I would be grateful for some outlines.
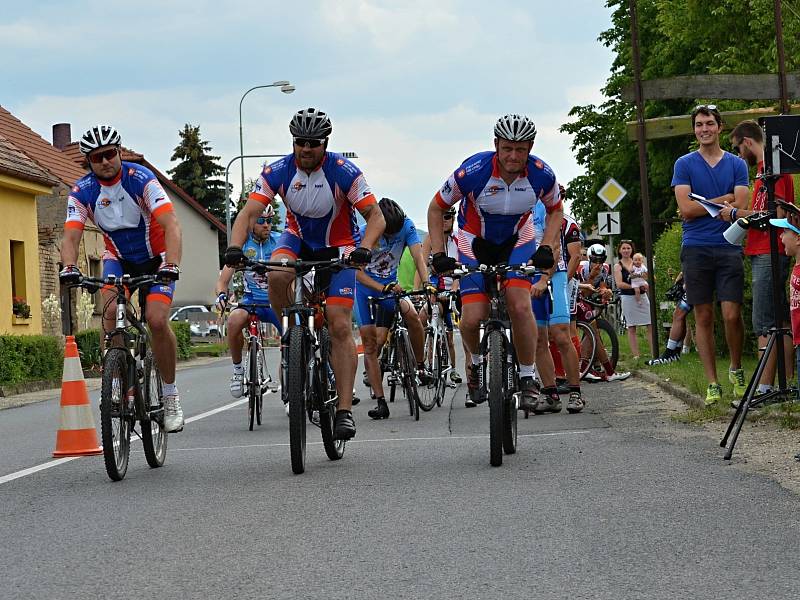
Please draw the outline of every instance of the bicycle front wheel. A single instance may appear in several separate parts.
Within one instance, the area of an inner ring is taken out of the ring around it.
[[[430,411],[436,405],[439,379],[439,361],[437,355],[436,342],[437,334],[434,330],[427,332],[425,340],[424,351],[425,358],[424,363],[425,370],[431,375],[431,380],[423,384],[421,381],[418,387],[419,403],[420,408],[424,411]]]
[[[146,461],[151,468],[159,468],[164,464],[167,448],[167,433],[163,427],[163,420],[164,416],[162,394],[162,381],[151,350],[148,348],[144,361],[144,394],[145,410],[148,416],[140,421],[142,436],[142,442]]]
[[[101,434],[105,466],[108,476],[114,481],[120,481],[125,477],[129,461],[131,428],[135,418],[132,403],[129,405],[127,396],[128,384],[128,352],[122,348],[110,348],[103,359],[103,374],[101,388],[100,412],[101,416]]]
[[[585,377],[591,368],[594,362],[596,349],[596,340],[594,331],[590,324],[583,321],[576,322],[580,342],[579,370],[581,379]]]
[[[502,465],[503,455],[503,442],[505,426],[506,398],[506,373],[504,340],[502,332],[496,329],[488,332],[487,345],[488,349],[484,367],[489,371],[485,379],[488,383],[488,399],[490,414],[490,463],[493,467]]]
[[[261,425],[262,374],[261,364],[262,363],[257,341],[251,340],[249,344],[248,359],[248,407],[249,429],[252,432],[255,423]]]
[[[400,359],[401,375],[404,394],[409,404],[410,416],[413,416],[418,422],[419,418],[419,400],[416,371],[416,361],[407,332],[401,331],[397,333],[398,347],[398,353],[397,355]]]
[[[308,390],[310,383],[307,376],[307,350],[305,342],[305,332],[301,326],[294,326],[289,330],[285,361],[287,370],[286,385],[284,389],[285,398],[289,405],[289,440],[292,471],[296,474],[302,474],[305,468],[306,446],[306,406],[308,395]]]

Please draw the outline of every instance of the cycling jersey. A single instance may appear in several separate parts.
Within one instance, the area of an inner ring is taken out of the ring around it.
[[[374,278],[386,279],[390,281],[396,281],[398,266],[405,248],[421,244],[416,228],[412,221],[407,216],[400,231],[391,236],[383,235],[379,239],[377,247],[372,250],[372,261],[363,269],[367,274]],[[363,237],[367,225],[360,229],[360,236]]]
[[[333,152],[326,152],[321,165],[310,174],[298,168],[293,153],[273,163],[264,167],[249,197],[266,205],[270,204],[276,195],[281,197],[287,209],[284,236],[291,235],[299,238],[314,251],[328,247],[356,246],[360,240],[355,213],[355,209],[375,204],[375,199],[361,171],[352,162]],[[292,245],[287,237],[287,250]]]
[[[613,285],[613,278],[610,267],[607,263],[603,263],[597,275],[591,281],[590,278],[591,265],[589,261],[581,261],[577,271],[576,275],[582,283],[587,283],[598,289],[604,283],[610,290]]]
[[[571,216],[564,214],[561,229],[561,251],[556,268],[557,271],[567,271],[567,267],[570,257],[568,251],[568,245],[577,242],[582,242],[580,233],[580,229],[575,220]]]
[[[142,264],[164,253],[166,249],[163,229],[156,220],[157,216],[173,210],[172,203],[153,173],[147,168],[137,164],[123,161],[120,171],[115,178],[109,181],[100,180],[91,172],[77,181],[68,198],[65,228],[84,229],[87,217],[103,232],[106,249],[103,259],[117,258],[136,264]]]
[[[266,273],[260,274],[250,270],[245,270],[243,277],[245,295],[249,298],[252,303],[260,304],[269,302],[268,295],[268,278]],[[261,242],[258,242],[251,233],[242,248],[243,252],[248,259],[260,261],[268,261],[275,247],[276,247],[279,234],[270,231],[270,236]]]
[[[538,199],[542,201],[547,213],[560,208],[561,202],[555,176],[550,167],[540,159],[532,155],[528,157],[527,168],[510,186],[501,178],[495,151],[489,151],[477,154],[467,159],[448,179],[434,197],[437,203],[444,210],[461,201],[458,218],[459,236],[459,246],[462,250],[462,236],[482,238],[499,245],[518,233],[521,244],[534,239],[534,229],[531,214]]]

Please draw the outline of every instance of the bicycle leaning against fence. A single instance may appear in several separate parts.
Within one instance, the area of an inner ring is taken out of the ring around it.
[[[107,302],[116,302],[116,318],[114,330],[104,333],[100,406],[101,435],[106,472],[113,481],[120,481],[125,477],[129,463],[131,432],[136,433],[141,439],[146,460],[151,469],[161,467],[165,462],[168,434],[164,427],[164,406],[161,392],[162,382],[151,348],[150,334],[146,325],[146,294],[150,285],[159,281],[156,275],[128,276],[117,277],[111,275],[105,278],[82,277],[80,282],[69,287],[83,287],[92,294],[102,288],[115,290],[115,296]],[[139,294],[139,315],[127,297],[138,289]],[[140,432],[135,428],[138,421]]]

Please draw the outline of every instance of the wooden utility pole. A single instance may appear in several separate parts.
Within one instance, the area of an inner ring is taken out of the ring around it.
[[[785,66],[785,57],[783,39],[782,16],[782,0],[774,0],[774,5],[776,37],[776,45],[778,64],[778,76],[779,82],[781,114],[789,114],[789,109],[787,81]]]

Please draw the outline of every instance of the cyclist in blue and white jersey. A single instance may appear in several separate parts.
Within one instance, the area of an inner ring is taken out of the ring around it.
[[[106,248],[102,258],[103,278],[127,274],[132,276],[157,275],[159,282],[150,286],[147,295],[146,319],[152,335],[152,349],[163,382],[162,393],[164,404],[164,428],[169,432],[181,431],[185,423],[175,380],[177,345],[175,336],[167,322],[176,282],[179,278],[182,247],[180,226],[170,200],[154,174],[146,167],[121,160],[119,132],[111,125],[97,125],[86,131],[78,142],[79,149],[86,157],[90,172],[75,183],[67,200],[67,213],[61,251],[62,270],[59,275],[60,282],[65,285],[80,283],[82,275],[77,265],[78,252],[86,220],[90,220],[102,231]],[[116,307],[113,301],[114,290],[102,290],[105,309],[103,323],[105,331],[114,329]]]
[[[442,273],[454,270],[457,261],[444,253],[443,214],[460,201],[458,245],[460,263],[468,265],[522,264],[531,261],[538,267],[549,268],[554,264],[553,248],[557,246],[563,210],[555,175],[550,167],[537,157],[530,154],[536,134],[536,127],[528,117],[512,114],[500,118],[495,125],[494,151],[480,153],[470,157],[448,178],[429,205],[428,225],[433,255],[432,265],[435,272]],[[534,363],[536,344],[536,326],[530,300],[531,281],[528,277],[510,274],[506,281],[505,299],[514,337],[514,343],[519,363],[520,385],[524,403],[535,401]],[[462,337],[472,355],[468,384],[473,400],[483,401],[479,394],[482,356],[479,352],[479,322],[488,317],[489,305],[482,273],[461,278],[462,312],[460,326]],[[537,248],[531,214],[538,200],[542,201],[550,217],[547,221],[542,244]]]
[[[242,397],[244,390],[244,371],[242,363],[242,352],[244,341],[243,330],[249,320],[248,304],[269,305],[268,284],[268,275],[248,270],[244,272],[244,293],[237,306],[229,315],[227,323],[227,336],[233,368],[230,384],[231,395],[235,398]],[[272,232],[273,207],[270,203],[264,209],[261,215],[257,217],[242,249],[248,259],[259,261],[268,261],[277,244],[279,234]],[[224,265],[216,285],[217,307],[221,313],[227,305],[229,284],[235,270]],[[272,308],[258,307],[255,312],[260,321],[273,324],[281,332],[281,322]]]
[[[367,413],[372,419],[384,419],[389,417],[389,410],[385,398],[382,383],[382,375],[378,357],[387,337],[395,307],[393,300],[386,300],[376,305],[372,315],[370,309],[369,297],[403,290],[397,280],[398,266],[404,250],[408,247],[419,275],[424,276],[427,270],[422,252],[420,240],[413,222],[406,216],[402,208],[390,198],[383,198],[378,202],[386,224],[385,229],[376,246],[372,248],[372,261],[356,274],[356,315],[364,350],[364,363],[372,394],[378,405]],[[427,384],[427,377],[422,364],[424,337],[424,330],[418,314],[408,299],[402,299],[401,304],[402,314],[408,330],[411,343],[418,362],[418,377]]]

